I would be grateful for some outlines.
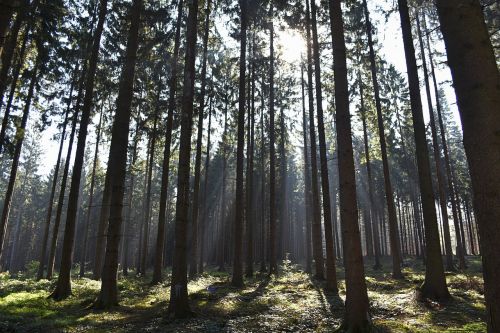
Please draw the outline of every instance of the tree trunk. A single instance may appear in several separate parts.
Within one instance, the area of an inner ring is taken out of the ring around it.
[[[394,196],[390,177],[389,164],[387,154],[384,125],[382,115],[382,110],[380,98],[374,49],[373,44],[371,26],[366,0],[363,0],[365,12],[365,21],[368,39],[370,55],[370,64],[377,115],[378,132],[382,158],[384,179],[384,185],[388,215],[390,244],[393,267],[392,273],[393,277],[399,279],[403,277],[401,270],[401,255],[400,244],[398,236],[398,228],[396,212],[394,201]]]
[[[71,281],[70,277],[74,242],[76,217],[78,206],[78,194],[80,186],[81,176],[81,172],[83,168],[86,140],[92,104],[94,86],[94,82],[99,53],[101,37],[107,10],[107,0],[100,0],[99,8],[98,21],[94,36],[91,54],[89,62],[89,70],[86,78],[84,104],[83,104],[76,152],[72,175],[71,185],[68,200],[68,204],[61,262],[61,267],[56,287],[50,297],[56,300],[60,300],[68,297],[71,293]]]
[[[415,140],[419,180],[424,219],[426,248],[426,272],[424,282],[420,289],[423,297],[438,300],[443,300],[450,297],[446,283],[439,241],[439,236],[432,183],[428,149],[425,134],[425,127],[422,108],[417,67],[407,0],[398,0],[408,77],[413,124]]]
[[[2,126],[0,132],[0,155],[3,151],[5,141],[5,137],[9,121],[10,113],[14,95],[15,93],[16,87],[20,72],[24,64],[25,56],[26,49],[29,38],[29,34],[31,29],[31,23],[25,29],[25,30],[20,50],[18,54],[17,64],[12,74],[12,79],[11,87],[2,122]],[[2,60],[2,71],[0,79],[0,108],[3,103],[3,97],[7,81],[8,68],[7,67],[4,78],[3,75],[4,66]]]
[[[247,0],[239,0],[240,8],[240,18],[241,22],[240,33],[240,49],[239,78],[239,102],[237,124],[238,122],[237,138],[236,173],[235,208],[234,235],[234,251],[233,262],[232,285],[236,287],[243,287],[243,281],[242,252],[243,221],[244,199],[244,182],[243,178],[244,160],[245,119],[246,75],[247,19]]]
[[[329,187],[328,164],[327,158],[325,133],[321,82],[320,57],[316,17],[316,7],[315,0],[311,0],[313,51],[313,55],[315,71],[316,102],[318,125],[318,133],[320,157],[321,182],[323,201],[323,214],[325,235],[326,251],[326,263],[327,273],[326,271],[327,284],[326,288],[331,291],[338,292],[336,274],[334,249],[331,216],[331,206]]]
[[[210,161],[211,138],[212,122],[212,96],[210,96],[208,121],[207,136],[207,148],[205,164],[205,174],[203,194],[201,207],[202,215],[202,222],[200,226],[200,246],[198,268],[198,273],[203,273],[204,267],[204,250],[205,232],[208,220],[207,198],[208,190],[208,181]]]
[[[92,210],[93,206],[93,202],[95,183],[95,177],[97,164],[99,153],[99,146],[101,135],[103,115],[103,109],[104,101],[102,101],[99,122],[97,129],[97,133],[95,145],[93,164],[92,169],[89,199],[88,207],[87,216],[84,227],[84,239],[82,247],[82,251],[80,265],[80,270],[79,274],[80,278],[84,276],[85,272],[86,258],[88,239],[88,233],[89,229]]]
[[[269,138],[270,152],[269,150],[270,158],[269,164],[270,170],[269,184],[270,188],[269,200],[270,210],[269,214],[270,218],[269,241],[269,257],[270,263],[269,274],[273,274],[277,273],[277,260],[276,241],[277,237],[276,232],[276,226],[277,222],[276,213],[276,171],[275,134],[274,85],[274,26],[273,22],[274,16],[274,5],[273,0],[271,0],[269,13],[270,19],[270,57],[269,88],[270,92],[269,99],[270,117]]]
[[[112,307],[118,304],[117,274],[119,254],[119,246],[121,234],[122,213],[127,163],[127,152],[132,100],[137,49],[138,49],[143,0],[134,0],[130,12],[130,26],[128,34],[127,46],[124,66],[121,74],[119,91],[116,104],[116,111],[113,124],[109,158],[107,172],[114,174],[110,179],[111,193],[112,191],[106,249],[102,274],[102,283],[99,295],[92,307],[100,309]],[[155,133],[153,133],[151,156],[154,152],[154,145]]]
[[[70,91],[68,99],[68,102],[63,123],[63,128],[61,134],[57,160],[51,185],[51,190],[49,200],[49,204],[43,233],[42,246],[39,261],[39,265],[37,273],[37,280],[42,279],[44,271],[47,248],[47,244],[49,235],[50,223],[51,221],[55,195],[57,184],[62,153],[63,148],[66,134],[66,129],[68,121],[68,118],[73,98],[74,83],[74,79],[71,83]]]
[[[249,117],[248,122],[248,135],[247,156],[248,156],[246,180],[247,181],[246,196],[246,230],[247,242],[246,263],[245,274],[248,278],[253,276],[253,268],[254,242],[253,237],[255,221],[254,200],[254,147],[255,143],[254,139],[255,127],[255,82],[256,78],[255,73],[255,31],[252,32],[252,39],[251,72],[250,95],[251,103],[248,112]],[[253,29],[255,29],[255,23],[254,21]]]
[[[336,117],[338,157],[339,169],[341,219],[343,239],[346,291],[346,311],[343,327],[350,331],[361,331],[369,329],[370,321],[368,310],[368,300],[363,263],[360,232],[357,220],[357,208],[356,195],[355,172],[352,144],[347,75],[346,53],[341,5],[341,1],[335,0],[330,0],[329,5],[332,30],[335,82]]]
[[[497,281],[500,268],[500,246],[498,242],[500,238],[500,207],[498,200],[500,193],[500,137],[498,133],[500,126],[500,113],[498,109],[500,102],[500,76],[479,1],[466,0],[452,1],[438,0],[437,5],[442,31],[447,51],[448,63],[451,69],[463,130],[464,143],[470,171],[474,196],[474,204],[479,232],[483,267],[488,332],[498,332],[500,328],[500,285]]]
[[[63,173],[61,181],[61,188],[59,194],[57,207],[55,220],[52,232],[52,236],[47,266],[47,273],[46,278],[51,280],[54,270],[56,253],[59,230],[60,223],[62,218],[62,212],[64,204],[64,196],[65,198],[67,180],[68,176],[72,152],[78,119],[79,108],[83,92],[83,86],[85,75],[85,69],[81,74],[80,85],[75,108],[74,111],[70,135]]]
[[[19,32],[23,24],[30,9],[35,7],[30,6],[28,1],[23,0],[22,8],[19,8],[18,13],[10,31],[9,38],[2,49],[4,38],[1,30],[5,22],[0,15],[0,48],[1,58],[0,81],[0,108],[3,104],[3,98],[7,86],[8,76],[14,54],[17,44]],[[31,18],[25,28],[24,39],[26,40],[30,32],[33,20]],[[0,132],[0,145],[4,140],[5,131]],[[0,9],[2,6],[0,0]],[[1,145],[0,147],[0,153],[1,151]]]
[[[302,64],[301,67],[301,82],[302,102],[303,124],[303,135],[304,157],[304,185],[305,193],[304,191],[305,211],[305,221],[306,235],[305,240],[306,268],[306,272],[309,273],[312,271],[311,266],[312,257],[311,252],[311,223],[312,225],[311,216],[311,185],[310,164],[308,148],[307,131],[307,122],[305,100],[304,68]]]
[[[154,118],[154,122],[152,134],[150,139],[150,143],[149,160],[147,164],[147,169],[146,176],[147,174],[146,187],[146,197],[144,209],[144,213],[143,238],[141,256],[141,273],[146,275],[149,241],[149,231],[151,208],[151,187],[152,183],[155,149],[157,134],[157,125],[160,107],[159,102],[160,104],[161,83],[159,83],[157,95],[156,108]],[[158,79],[161,81],[161,78]]]
[[[3,246],[6,233],[9,216],[15,184],[16,181],[21,151],[25,135],[26,127],[32,100],[38,76],[38,69],[40,58],[38,55],[34,66],[31,70],[30,82],[20,125],[16,132],[16,137],[17,139],[8,183],[3,204],[2,214],[0,222],[0,261],[3,254]]]
[[[324,268],[322,240],[321,215],[319,198],[318,179],[317,154],[316,138],[314,116],[314,102],[312,74],[313,74],[312,65],[311,26],[311,22],[309,4],[309,0],[306,0],[306,27],[307,59],[308,65],[307,69],[308,75],[309,118],[309,128],[311,152],[312,206],[313,219],[312,220],[312,235],[313,255],[315,263],[315,278],[320,280],[324,279]]]
[[[194,90],[197,28],[198,0],[189,0],[189,12],[187,21],[185,65],[182,104],[180,144],[179,151],[178,177],[175,228],[175,241],[173,259],[170,299],[168,311],[173,317],[178,318],[187,316],[191,313],[188,301],[187,284],[187,260],[186,256],[189,201],[189,190],[191,143],[192,122]]]
[[[375,262],[374,269],[381,269],[380,258],[380,245],[376,223],[373,227],[373,233],[375,237],[374,252],[371,248],[372,223],[370,222],[375,215],[375,205],[373,193],[373,182],[372,177],[370,156],[366,120],[366,112],[364,102],[364,94],[363,83],[359,71],[358,78],[360,89],[361,117],[363,129],[363,133],[366,163],[367,177],[369,200],[368,212],[365,227],[368,228],[367,239],[368,247],[367,245],[368,255],[373,252],[375,256]]]
[[[199,197],[201,173],[201,159],[203,135],[203,126],[205,103],[206,81],[207,53],[208,45],[211,3],[212,1],[208,0],[205,15],[202,57],[201,84],[201,88],[199,98],[198,123],[195,164],[195,178],[194,180],[192,218],[192,225],[191,229],[192,233],[191,242],[190,269],[189,276],[194,277],[197,273],[198,264],[197,263],[199,256],[199,237],[198,233],[199,225]]]
[[[165,134],[165,145],[163,154],[162,173],[160,194],[159,211],[156,246],[154,261],[154,266],[152,284],[158,283],[162,281],[162,271],[163,257],[165,245],[165,233],[166,213],[168,193],[171,148],[173,121],[173,115],[175,108],[175,99],[177,84],[178,61],[180,40],[180,33],[182,20],[183,6],[183,0],[179,0],[175,34],[174,48],[172,57],[171,72],[171,76],[169,82],[169,97],[167,118]]]
[[[130,230],[132,219],[132,202],[135,183],[135,175],[133,170],[135,163],[137,159],[137,149],[139,138],[139,115],[136,120],[136,126],[134,138],[134,142],[132,152],[132,159],[129,168],[130,177],[129,188],[127,203],[127,215],[123,233],[124,237],[123,241],[124,243],[123,248],[122,267],[123,275],[127,276],[129,267],[128,263],[128,259],[130,239]]]
[[[445,249],[446,269],[452,271],[456,270],[453,264],[453,256],[449,224],[447,200],[447,194],[445,188],[445,180],[442,173],[440,148],[438,142],[437,133],[431,96],[428,70],[420,23],[418,12],[417,11],[416,16],[417,31],[420,50],[422,61],[422,68],[424,72],[424,78],[428,109],[429,113],[431,133],[433,146],[433,150],[437,179],[438,191],[443,227],[443,233]],[[455,226],[455,232],[459,237],[456,237],[458,253],[457,254],[460,260],[461,269],[465,263],[460,236],[459,236],[458,221],[454,218]],[[456,209],[454,215],[456,218]]]

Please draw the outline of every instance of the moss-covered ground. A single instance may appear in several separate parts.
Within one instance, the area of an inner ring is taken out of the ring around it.
[[[342,267],[338,267],[339,296],[324,291],[324,282],[316,281],[297,267],[286,263],[277,277],[259,273],[253,279],[246,279],[244,288],[238,289],[230,287],[230,274],[209,270],[189,283],[190,304],[194,314],[193,318],[178,320],[170,319],[166,314],[169,296],[168,271],[165,283],[154,286],[149,285],[149,277],[119,277],[120,306],[108,311],[93,311],[89,306],[98,293],[101,283],[85,278],[73,278],[73,296],[61,302],[56,302],[47,298],[56,281],[34,281],[28,274],[11,277],[5,273],[0,276],[0,332],[334,332],[342,323],[345,288]],[[455,273],[447,272],[447,280],[452,299],[444,304],[428,301],[417,301],[415,291],[424,279],[423,264],[415,259],[405,260],[404,280],[391,279],[389,260],[383,262],[383,269],[378,271],[371,269],[371,263],[366,263],[366,279],[369,291],[370,310],[375,332],[485,332],[483,287],[479,257],[468,257],[469,266],[467,270]]]

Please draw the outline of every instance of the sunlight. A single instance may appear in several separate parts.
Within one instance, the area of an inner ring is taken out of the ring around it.
[[[286,61],[291,63],[295,62],[300,61],[302,54],[305,54],[306,49],[306,45],[305,41],[301,35],[294,30],[290,29],[285,30],[277,32],[278,39],[278,43],[280,48],[283,53],[283,57]]]

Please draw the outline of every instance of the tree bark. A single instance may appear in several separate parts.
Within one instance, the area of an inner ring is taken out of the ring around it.
[[[181,120],[181,130],[179,152],[178,177],[175,228],[175,240],[172,271],[172,276],[170,298],[168,313],[175,318],[185,317],[191,314],[188,301],[187,284],[187,260],[186,256],[187,238],[187,231],[189,204],[189,185],[191,142],[192,122],[194,90],[197,28],[198,0],[189,0],[189,12],[187,20],[186,47],[184,77]]]
[[[401,257],[400,242],[398,236],[398,228],[396,212],[394,201],[394,197],[390,175],[389,164],[387,154],[387,147],[385,138],[385,134],[380,97],[379,88],[375,58],[375,54],[373,45],[371,25],[366,0],[363,0],[364,6],[366,26],[370,56],[370,64],[377,115],[377,120],[379,139],[381,151],[384,177],[384,185],[388,215],[390,244],[393,268],[392,273],[393,277],[398,279],[403,278],[401,270]]]
[[[57,180],[59,175],[59,171],[62,154],[66,133],[66,129],[68,121],[68,118],[73,98],[73,93],[75,81],[74,83],[74,79],[71,83],[70,91],[68,99],[68,102],[63,123],[63,128],[61,134],[57,160],[51,185],[51,190],[49,200],[49,204],[43,234],[42,243],[42,247],[39,259],[39,265],[37,273],[37,280],[42,279],[44,271],[47,248],[47,245],[49,234],[50,225],[51,221],[55,195],[57,184]]]
[[[71,295],[71,281],[70,277],[75,234],[76,216],[78,208],[78,198],[85,151],[86,140],[92,104],[95,76],[99,54],[101,37],[107,10],[107,0],[100,0],[99,8],[98,21],[93,40],[93,44],[89,64],[89,68],[86,79],[85,90],[85,94],[80,123],[77,146],[72,174],[71,185],[68,200],[68,204],[61,262],[61,267],[57,282],[56,288],[50,296],[56,300],[61,300]]]
[[[127,163],[127,156],[128,140],[133,92],[135,69],[141,22],[141,16],[143,0],[134,0],[130,12],[130,21],[124,67],[121,74],[119,91],[116,104],[116,110],[113,125],[107,173],[113,174],[110,179],[111,193],[109,222],[102,278],[101,290],[97,299],[92,306],[99,309],[112,307],[118,304],[117,272],[118,268],[119,248],[121,233],[122,213]],[[153,133],[153,148],[155,134]],[[155,153],[152,147],[152,150],[151,154]]]
[[[305,99],[305,94],[304,71],[303,65],[301,65],[301,82],[302,102],[303,124],[303,135],[304,157],[304,186],[305,220],[306,235],[305,240],[306,269],[307,274],[312,272],[311,263],[312,259],[311,248],[311,196],[312,196],[311,189],[310,161],[309,158],[308,143],[307,134],[308,136],[307,127],[307,123]]]
[[[320,280],[324,279],[324,264],[322,242],[321,213],[320,208],[318,183],[317,151],[314,115],[314,105],[313,84],[312,73],[313,75],[312,62],[311,29],[311,20],[310,15],[309,0],[306,0],[306,32],[307,54],[308,93],[309,103],[309,128],[311,152],[312,206],[312,234],[313,256],[315,263],[315,278]]]
[[[195,166],[195,174],[193,194],[193,206],[192,211],[191,244],[190,271],[189,273],[190,277],[194,277],[197,273],[199,253],[199,237],[198,233],[199,229],[199,206],[200,202],[199,197],[200,188],[201,170],[202,140],[203,142],[203,123],[204,117],[206,85],[207,55],[210,20],[211,1],[208,0],[205,15],[203,43],[202,58],[201,83],[201,88],[199,98],[198,121]]]
[[[15,148],[9,179],[3,203],[2,215],[0,222],[0,261],[3,254],[3,248],[12,200],[18,169],[22,146],[24,140],[27,122],[31,106],[33,96],[38,77],[38,68],[40,60],[40,56],[38,55],[34,66],[31,70],[30,82],[20,125],[16,132],[16,139],[17,137]]]
[[[483,268],[488,332],[498,332],[500,328],[500,286],[497,282],[500,265],[500,230],[498,222],[500,218],[500,206],[498,200],[500,193],[500,137],[498,133],[500,126],[500,113],[498,109],[500,102],[500,76],[479,1],[465,0],[454,1],[438,0],[436,3],[447,53],[448,63],[450,67],[454,84],[463,131],[464,143],[471,176],[474,196],[474,206],[479,231]]]
[[[85,271],[86,262],[86,258],[88,239],[88,234],[93,204],[95,181],[96,170],[99,153],[99,146],[101,135],[103,115],[103,109],[104,101],[102,101],[101,109],[100,113],[99,122],[97,128],[97,132],[94,153],[93,165],[92,168],[91,181],[89,193],[89,198],[87,214],[87,218],[85,222],[84,229],[84,238],[82,247],[82,251],[80,265],[80,270],[79,274],[80,278],[84,277]]]
[[[438,191],[443,227],[443,233],[445,249],[446,266],[447,270],[455,270],[453,263],[453,254],[452,250],[449,223],[447,200],[447,194],[445,188],[444,189],[445,183],[444,175],[442,174],[440,149],[437,136],[437,133],[431,96],[429,78],[427,64],[420,23],[418,12],[416,14],[416,19],[418,39],[422,61],[422,67],[424,74],[424,79],[429,115],[434,157],[437,179]],[[458,227],[458,221],[454,218],[456,237],[458,253],[457,254],[460,260],[461,269],[465,263],[462,250],[462,246],[460,236],[460,230]],[[455,209],[454,217],[456,216],[456,211]]]
[[[332,30],[335,82],[336,117],[339,172],[341,220],[343,239],[346,289],[346,310],[343,328],[355,332],[369,329],[370,319],[368,311],[369,307],[362,255],[361,240],[357,217],[356,187],[349,108],[349,97],[347,76],[346,53],[341,5],[341,0],[330,0],[329,5]]]
[[[429,156],[425,133],[425,126],[423,117],[422,104],[420,97],[420,91],[417,67],[407,0],[398,0],[406,62],[410,94],[410,98],[416,149],[418,171],[425,229],[426,253],[426,259],[425,263],[426,267],[425,280],[420,290],[423,297],[438,300],[444,300],[450,297],[446,284],[439,240],[439,236],[433,189],[432,184]]]
[[[175,108],[175,102],[177,83],[178,63],[182,17],[184,3],[183,0],[179,0],[175,34],[174,47],[172,58],[171,70],[171,74],[169,82],[169,97],[167,118],[165,134],[165,143],[163,155],[162,172],[160,195],[157,235],[152,284],[156,284],[162,281],[162,269],[165,245],[165,233],[166,213],[168,193],[171,148],[173,121],[173,115]]]
[[[277,222],[276,213],[276,170],[275,135],[275,112],[274,107],[275,103],[274,98],[274,36],[274,25],[273,21],[274,17],[274,2],[271,0],[270,3],[269,17],[270,31],[270,61],[269,84],[269,104],[270,124],[269,128],[270,150],[269,149],[270,158],[269,165],[270,169],[269,184],[270,188],[269,197],[269,209],[270,223],[269,234],[269,274],[276,274],[277,270],[276,227]]]
[[[333,239],[333,234],[331,218],[331,206],[329,187],[328,164],[327,157],[323,109],[322,102],[323,104],[321,82],[320,55],[317,29],[316,8],[315,0],[311,0],[313,51],[313,55],[315,71],[316,104],[318,124],[318,133],[320,157],[321,183],[324,225],[326,252],[326,266],[327,270],[326,274],[327,284],[326,288],[331,291],[338,292],[336,275],[335,258]]]

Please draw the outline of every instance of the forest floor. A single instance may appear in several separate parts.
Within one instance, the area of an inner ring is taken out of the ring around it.
[[[36,281],[31,278],[29,273],[14,278],[5,273],[0,276],[0,332],[327,332],[333,332],[339,327],[344,313],[343,304],[345,289],[343,269],[338,267],[339,287],[339,297],[325,292],[323,282],[316,281],[295,266],[285,263],[277,277],[257,274],[255,278],[245,280],[245,287],[241,289],[230,287],[230,274],[213,271],[209,271],[189,283],[190,304],[195,316],[189,319],[173,320],[166,315],[169,296],[169,282],[155,286],[149,286],[149,276],[143,278],[131,276],[119,279],[120,306],[110,311],[95,311],[88,308],[99,292],[100,282],[85,278],[73,278],[73,296],[61,302],[46,299],[56,282],[46,280]],[[366,271],[371,313],[375,332],[487,332],[483,322],[485,313],[480,261],[478,257],[468,257],[469,269],[459,273],[447,272],[447,281],[453,299],[444,304],[417,301],[415,290],[424,280],[422,263],[414,259],[405,259],[404,280],[391,279],[389,259],[383,261],[384,267],[381,271],[374,271],[368,262]]]

